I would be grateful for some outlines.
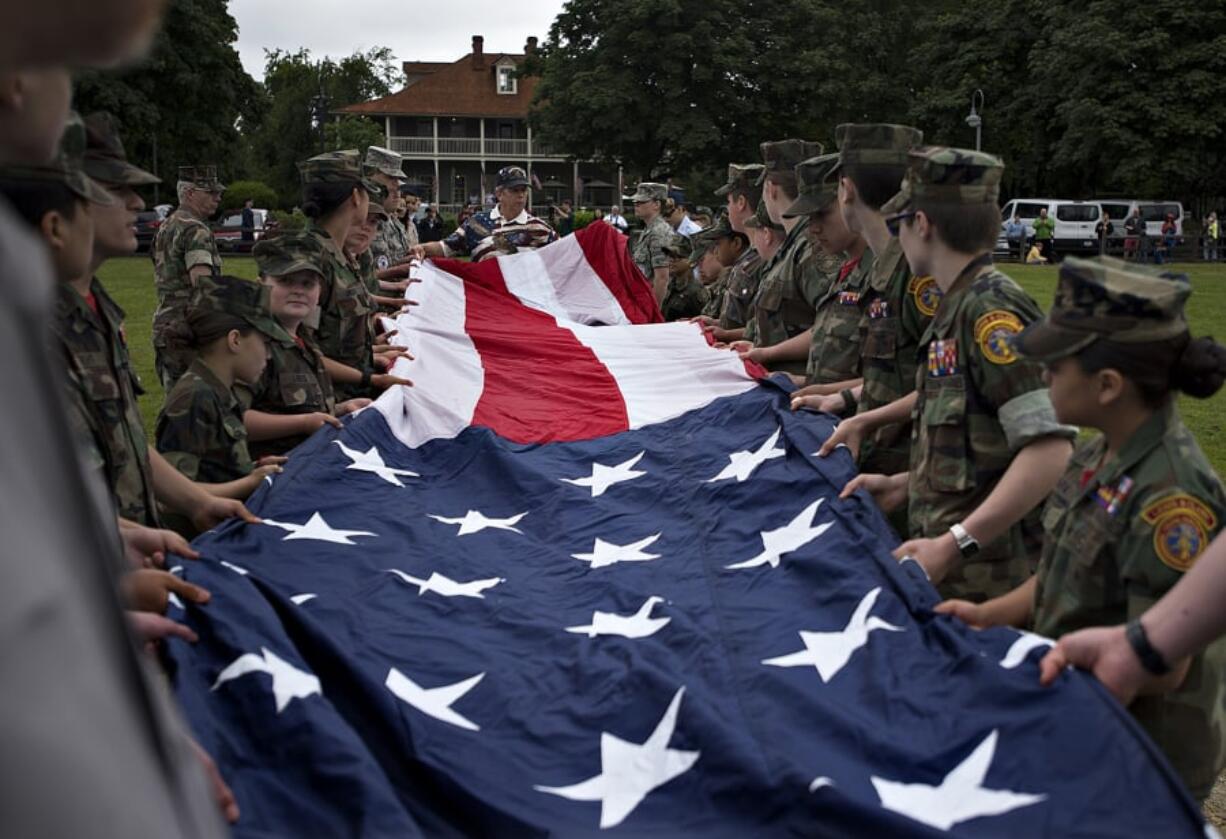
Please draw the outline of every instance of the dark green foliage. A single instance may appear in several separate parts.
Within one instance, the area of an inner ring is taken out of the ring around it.
[[[259,181],[248,180],[234,182],[227,185],[227,190],[223,195],[220,207],[221,211],[226,212],[235,211],[241,209],[245,201],[249,198],[253,200],[255,208],[269,209],[279,207],[281,203],[275,191],[267,185]]]

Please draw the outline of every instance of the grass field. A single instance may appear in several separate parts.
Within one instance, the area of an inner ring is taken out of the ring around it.
[[[145,255],[108,262],[100,272],[101,280],[127,313],[127,332],[134,363],[148,392],[142,399],[140,408],[150,430],[164,397],[154,372],[151,339],[151,321],[156,302],[151,261]],[[1195,290],[1190,302],[1189,313],[1194,334],[1210,334],[1226,343],[1226,264],[1215,265],[1190,264],[1175,267],[1190,274]],[[1209,400],[1182,399],[1180,407],[1184,417],[1219,474],[1226,475],[1226,394],[1225,390]],[[1016,280],[1046,309],[1054,292],[1057,269],[1053,267],[1005,265],[1005,271]],[[225,272],[251,278],[257,277],[253,259],[232,257],[225,260]]]

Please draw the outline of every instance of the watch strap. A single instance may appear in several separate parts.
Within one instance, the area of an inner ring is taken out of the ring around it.
[[[1163,655],[1150,644],[1146,631],[1139,618],[1129,622],[1126,626],[1125,634],[1130,645],[1145,670],[1151,674],[1161,676],[1170,672],[1170,667]]]

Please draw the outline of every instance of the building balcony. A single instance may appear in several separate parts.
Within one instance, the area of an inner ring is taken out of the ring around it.
[[[565,157],[562,153],[530,139],[492,139],[445,137],[420,137],[392,136],[388,139],[388,148],[408,158],[443,158],[548,159],[559,160]]]

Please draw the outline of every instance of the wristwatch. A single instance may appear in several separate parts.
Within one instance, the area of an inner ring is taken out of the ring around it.
[[[969,533],[961,523],[956,523],[949,528],[949,531],[953,536],[960,553],[963,558],[968,558],[976,554],[980,549],[980,545],[976,539]]]
[[[1170,672],[1170,667],[1161,653],[1150,644],[1147,634],[1138,617],[1127,624],[1125,632],[1127,640],[1146,671],[1153,675],[1161,676]]]

